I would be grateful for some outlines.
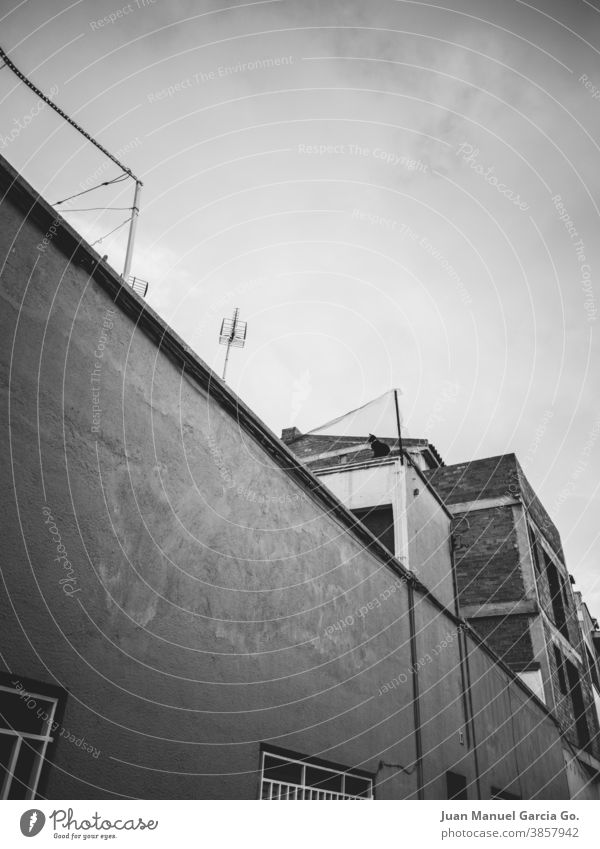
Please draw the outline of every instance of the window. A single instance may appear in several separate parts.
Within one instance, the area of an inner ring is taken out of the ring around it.
[[[394,525],[394,520],[393,509],[391,505],[352,510],[353,514],[358,518],[360,522],[366,526],[374,536],[378,538],[388,549],[393,554],[395,554]]]
[[[534,532],[533,529],[529,523],[527,523],[527,528],[529,541],[535,572],[538,578],[541,574],[541,569],[538,550]]]
[[[560,690],[563,695],[567,695],[568,691],[565,669],[561,650],[554,644],[553,648]]]
[[[574,719],[578,742],[581,748],[585,748],[589,746],[591,741],[589,729],[586,716],[585,704],[578,671],[574,664],[566,659],[565,664],[567,679],[571,697]]]
[[[504,789],[492,786],[491,789],[491,798],[494,799],[516,800],[520,800],[521,797],[510,792]]]
[[[555,565],[544,551],[544,556],[552,605],[554,623],[558,629],[566,639],[569,639],[569,633],[567,624],[566,607],[566,591],[563,580]]]
[[[284,755],[265,749],[261,754],[262,759],[261,772],[261,800],[326,800],[373,799],[373,777],[366,772],[325,765],[323,761],[315,759]]]
[[[464,800],[468,799],[467,789],[467,781],[465,776],[451,771],[447,771],[446,774],[447,799],[452,800]]]
[[[596,689],[600,692],[600,680],[598,674],[598,669],[596,661],[587,645],[584,644],[591,678]]]
[[[51,733],[59,705],[59,695],[62,691],[57,688],[23,681],[3,675],[0,679],[0,799],[35,799],[48,746],[54,741]]]

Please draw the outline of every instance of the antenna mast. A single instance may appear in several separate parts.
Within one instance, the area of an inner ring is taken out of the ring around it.
[[[6,66],[40,98],[121,169],[126,174],[135,181],[135,188],[126,254],[122,279],[127,282],[130,272],[137,219],[139,212],[139,201],[142,183],[137,177],[114,156],[62,110],[49,98],[40,91],[15,65],[0,46],[0,58],[4,64],[0,68]]]
[[[223,381],[225,380],[230,351],[232,347],[242,348],[245,346],[247,330],[247,322],[239,321],[239,310],[236,306],[231,319],[223,319],[220,331],[219,339],[219,343],[227,346],[222,377]]]

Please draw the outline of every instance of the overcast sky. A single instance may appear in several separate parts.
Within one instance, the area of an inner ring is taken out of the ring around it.
[[[598,336],[599,312],[600,11],[597,0],[405,2],[401,0],[271,0],[241,4],[186,0],[97,0],[1,1],[1,44],[15,64],[144,181],[133,273],[150,281],[148,301],[209,365],[221,372],[224,353],[217,340],[220,320],[238,306],[249,327],[246,349],[232,352],[227,382],[278,434],[286,425],[308,430],[396,386],[403,387],[403,418],[411,435],[431,439],[448,464],[514,451],[562,534],[569,565],[595,614],[600,615],[598,512],[600,421]],[[52,203],[120,172],[47,107],[16,133],[37,100],[6,68],[0,72],[0,152]],[[64,214],[91,243],[127,219],[127,210]],[[86,195],[70,208],[131,206],[133,185],[130,180]],[[96,247],[121,272],[127,227]]]

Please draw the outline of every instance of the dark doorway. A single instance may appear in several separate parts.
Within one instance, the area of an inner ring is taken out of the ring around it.
[[[450,800],[464,800],[468,799],[467,790],[467,781],[465,776],[451,771],[447,771],[446,776],[447,798]]]
[[[382,506],[353,510],[354,515],[390,550],[392,554],[395,554],[393,510],[391,505],[386,505]]]

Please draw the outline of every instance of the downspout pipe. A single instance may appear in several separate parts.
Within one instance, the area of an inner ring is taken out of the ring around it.
[[[467,647],[467,637],[463,628],[459,626],[459,635],[458,639],[461,673],[461,683],[463,702],[463,707],[469,735],[473,750],[477,794],[477,798],[481,799],[481,788],[479,762],[472,701],[471,680]],[[449,541],[453,588],[455,600],[455,616],[460,617],[458,588],[455,559],[456,539],[451,531]]]
[[[474,713],[472,697],[472,690],[470,669],[469,662],[469,652],[467,648],[467,634],[463,631],[459,642],[464,641],[464,651],[465,667],[467,682],[467,695],[469,710],[469,715],[473,747],[477,794],[477,799],[482,800],[480,773],[478,753],[478,746],[475,732]]]
[[[418,669],[418,661],[416,637],[416,624],[413,581],[408,581],[408,603],[410,638],[410,649],[413,691],[413,710],[415,734],[415,750],[416,756],[415,761],[416,767],[417,799],[425,799],[424,790],[423,759],[421,716],[420,711],[420,695]]]

